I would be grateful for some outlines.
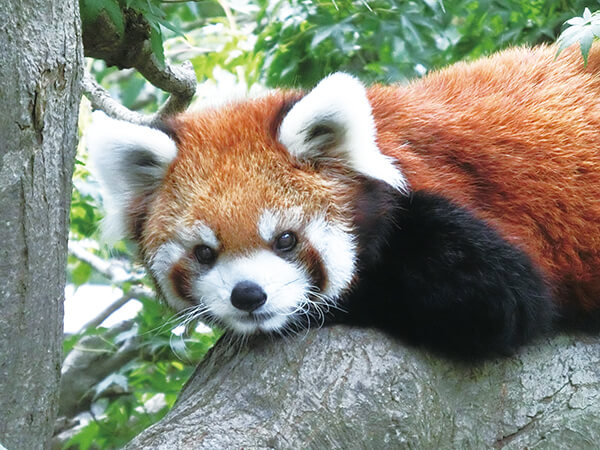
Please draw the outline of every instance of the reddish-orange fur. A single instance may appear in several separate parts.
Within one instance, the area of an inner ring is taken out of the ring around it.
[[[425,189],[439,193],[470,209],[493,226],[508,240],[526,251],[541,268],[563,303],[577,305],[587,310],[600,307],[600,47],[592,49],[587,69],[575,48],[555,59],[556,48],[540,47],[533,49],[513,49],[473,63],[460,63],[403,87],[374,87],[369,92],[378,128],[378,142],[383,152],[396,158],[414,190]]]
[[[382,152],[395,158],[413,190],[425,189],[442,195],[466,207],[493,227],[507,240],[525,250],[544,273],[562,304],[590,310],[600,307],[600,48],[592,48],[587,69],[575,50],[565,52],[555,61],[555,47],[541,47],[533,49],[513,49],[476,62],[458,64],[404,86],[374,86],[368,90],[378,131],[377,141]],[[155,248],[174,234],[178,220],[190,225],[201,219],[215,231],[228,252],[264,245],[257,235],[256,223],[263,208],[299,206],[309,215],[326,207],[330,216],[343,221],[345,204],[353,195],[353,180],[337,168],[298,167],[271,131],[283,104],[299,94],[280,92],[262,99],[231,105],[223,109],[180,116],[174,123],[180,151],[154,201],[143,237],[144,248]],[[337,177],[328,177],[327,170],[335,172]]]
[[[342,180],[323,176],[322,172],[308,166],[299,166],[276,139],[276,130],[271,132],[273,122],[278,120],[277,115],[283,105],[298,94],[278,93],[259,100],[235,104],[223,108],[179,116],[172,124],[178,138],[178,154],[154,200],[154,205],[149,208],[150,214],[144,238],[144,248],[155,248],[170,238],[180,221],[189,226],[200,219],[217,234],[224,250],[230,254],[266,245],[258,235],[257,225],[261,213],[266,209],[300,207],[307,217],[323,211],[339,222],[349,222],[337,204],[331,204],[331,198],[337,198],[342,205],[349,194],[349,185]]]

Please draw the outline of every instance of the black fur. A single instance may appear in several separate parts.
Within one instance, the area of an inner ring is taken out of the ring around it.
[[[356,212],[360,251],[358,282],[350,293],[341,300],[341,306],[349,313],[336,315],[336,321],[380,328],[393,335],[461,359],[479,358],[496,354],[511,354],[518,346],[549,329],[553,314],[551,295],[543,279],[524,252],[507,242],[487,224],[465,209],[442,197],[421,191],[407,197],[390,191],[383,183],[370,181],[365,184],[364,196],[357,200]]]

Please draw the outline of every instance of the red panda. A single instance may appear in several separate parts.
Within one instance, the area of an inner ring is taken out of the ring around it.
[[[372,326],[452,355],[471,356],[508,353],[548,329],[557,316],[568,314],[595,315],[600,309],[600,49],[593,47],[587,68],[573,49],[555,59],[555,47],[514,48],[474,62],[456,64],[405,85],[364,87],[358,80],[342,72],[328,76],[310,92],[276,91],[263,97],[177,116],[157,129],[121,122],[97,113],[87,139],[91,160],[105,192],[107,230],[119,237],[127,237],[138,243],[140,256],[167,303],[206,321],[243,334],[262,332],[283,334],[330,321]]]

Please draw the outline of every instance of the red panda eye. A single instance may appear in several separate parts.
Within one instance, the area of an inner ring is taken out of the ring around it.
[[[297,241],[295,234],[289,231],[286,231],[277,238],[275,242],[275,248],[280,251],[289,251],[293,249],[296,245]]]
[[[205,245],[197,245],[194,249],[194,254],[197,260],[202,264],[208,265],[213,263],[216,259],[217,255],[216,251],[210,247]]]

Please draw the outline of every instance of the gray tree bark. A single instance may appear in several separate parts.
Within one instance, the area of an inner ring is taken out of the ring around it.
[[[475,364],[459,364],[402,344],[375,331],[354,329],[338,326],[308,333],[305,338],[282,340],[257,337],[241,350],[221,341],[199,367],[169,414],[130,443],[128,449],[310,448],[371,449],[397,448],[440,449],[502,448],[507,449],[540,448],[597,449],[600,444],[600,338],[587,336],[559,336],[532,344],[513,357]]]
[[[77,121],[83,60],[78,0],[1,0],[0,6],[0,196],[0,444],[9,449],[25,449],[48,448],[56,416],[62,349],[62,324],[71,180],[77,137]]]

